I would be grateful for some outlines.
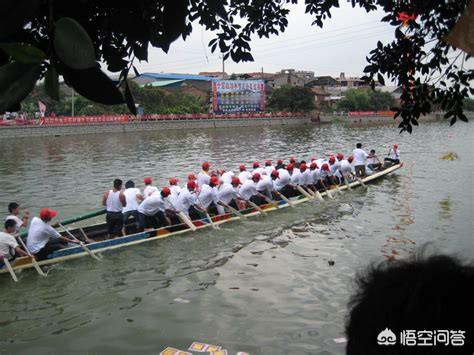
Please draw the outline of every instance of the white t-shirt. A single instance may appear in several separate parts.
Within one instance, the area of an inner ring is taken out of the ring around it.
[[[224,183],[228,183],[231,184],[232,178],[233,176],[234,178],[234,172],[232,171],[227,171],[222,174],[221,179]]]
[[[368,155],[363,149],[357,148],[355,149],[354,149],[352,154],[354,159],[354,165],[356,166],[360,165],[364,165],[366,164],[366,160],[368,156]]]
[[[198,201],[199,203],[202,207],[207,209],[213,201],[217,206],[218,199],[217,192],[217,190],[216,189],[206,184],[201,186],[200,192],[198,197]]]
[[[176,202],[175,206],[177,210],[183,212],[187,215],[188,215],[188,211],[191,206],[197,203],[197,197],[194,191],[192,194],[187,188],[183,188],[180,193]]]
[[[266,170],[265,169],[261,167],[260,167],[253,169],[252,174],[253,177],[253,174],[258,173],[261,175],[264,173],[262,172]]]
[[[156,186],[148,185],[144,188],[144,192],[143,195],[144,199],[148,198],[149,196],[155,192],[157,192],[159,191],[157,187]]]
[[[340,177],[340,172],[339,174],[340,167],[340,163],[341,162],[337,161],[334,164],[330,164],[330,168],[331,176],[335,176]]]
[[[203,171],[202,171],[198,173],[197,179],[197,183],[200,187],[205,184],[209,184],[210,182],[210,178],[209,174]]]
[[[291,183],[294,184],[300,184],[300,179],[301,173],[299,169],[298,168],[294,168],[292,173],[291,176]]]
[[[166,207],[165,205],[165,201],[161,195],[160,193],[154,193],[154,194],[150,196],[143,201],[141,203],[138,207],[138,212],[143,214],[147,216],[152,216],[159,212],[160,211],[164,212]]]
[[[239,176],[238,176],[241,183],[242,185],[246,180],[251,179],[252,175],[249,171],[245,170],[245,171],[240,172]]]
[[[265,166],[264,168],[267,174],[268,175],[270,176],[272,171],[275,170],[274,166]]]
[[[271,192],[273,189],[273,182],[270,176],[266,175],[262,175],[262,176],[261,180],[259,180],[256,186],[257,191],[260,192],[264,192],[271,193]]]
[[[344,160],[346,159],[342,160],[340,164],[341,164],[341,170],[344,174],[348,174],[352,171],[352,167],[348,160]]]
[[[239,194],[244,200],[248,200],[253,196],[257,194],[256,183],[252,180],[246,180],[242,185],[239,190]]]
[[[378,162],[376,157],[375,156],[371,157],[370,158],[370,154],[367,158],[367,164],[377,164]]]
[[[16,223],[16,227],[15,232],[18,233],[21,227],[22,225],[23,227],[23,222],[18,216],[14,215],[10,215],[6,217],[5,221],[11,219],[15,221]]]
[[[9,234],[4,232],[0,232],[0,253],[4,255],[7,259],[9,259],[13,257],[15,252],[14,251],[15,248],[19,246],[17,242],[13,236]]]
[[[280,191],[287,185],[291,182],[291,177],[286,169],[282,168],[280,169],[278,169],[279,175],[279,177],[273,182],[275,190]]]
[[[321,178],[320,170],[321,169],[317,168],[313,170],[310,170],[311,175],[313,184],[316,184]]]
[[[173,209],[176,208],[178,197],[181,191],[182,190],[180,186],[176,185],[172,185],[169,187],[171,192],[169,196],[168,197],[168,201]]]
[[[218,192],[218,200],[223,202],[224,203],[229,204],[232,200],[233,199],[237,197],[237,195],[238,191],[229,183],[224,183],[219,187]]]
[[[33,255],[37,253],[46,245],[50,238],[55,239],[61,237],[60,233],[52,227],[39,218],[37,217],[33,217],[28,231],[27,242],[27,247]]]
[[[300,178],[300,184],[303,185],[309,185],[313,184],[313,178],[310,169],[306,169],[305,171],[301,173]]]
[[[400,157],[400,150],[397,148],[396,152],[392,147],[390,157],[395,160],[398,159],[399,161]]]
[[[123,213],[137,210],[139,205],[139,202],[137,198],[137,194],[140,194],[140,189],[138,188],[129,188],[125,189],[124,193],[126,200],[126,206],[122,208],[124,209],[122,211]]]

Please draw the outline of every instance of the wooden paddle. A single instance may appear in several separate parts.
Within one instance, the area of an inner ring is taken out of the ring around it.
[[[296,189],[302,194],[306,197],[309,199],[307,200],[314,200],[314,197],[312,196],[299,185],[295,185]]]
[[[196,231],[197,229],[197,228],[192,222],[188,216],[183,212],[182,211],[178,211],[174,205],[173,205],[169,199],[167,201],[174,210],[179,219],[189,227],[192,231]]]
[[[345,174],[343,174],[343,178],[346,185],[349,191],[350,189],[351,191],[351,187],[349,183]]]
[[[257,209],[257,211],[264,215],[268,214],[261,208],[256,204],[253,202],[249,200],[245,201],[251,206],[256,209]]]
[[[284,201],[290,206],[293,208],[295,207],[294,203],[290,201],[287,197],[275,190],[273,191]]]
[[[322,196],[318,190],[316,189],[318,188],[315,188],[314,195],[322,202],[324,202],[324,200]]]
[[[218,229],[220,228],[216,225],[207,211],[208,210],[204,210],[204,212],[206,216],[209,220],[213,228],[214,229]]]
[[[65,226],[60,223],[58,223],[59,226],[63,228],[70,237],[74,240],[78,242],[82,249],[88,253],[91,257],[99,261],[100,261],[100,258],[96,255],[81,241],[76,238]]]
[[[363,189],[366,190],[367,188],[367,187],[363,181],[360,177],[357,177],[357,179],[360,183]]]
[[[5,264],[11,276],[14,281],[14,282],[18,282],[18,279],[10,263],[6,257],[4,257],[3,261]]]
[[[30,258],[32,263],[38,274],[44,277],[48,276],[42,271],[34,256],[29,250],[20,236],[17,239],[20,243]]]
[[[325,189],[325,192],[326,190],[328,196],[332,199],[334,198],[330,190],[322,180],[320,180],[322,184],[322,185]]]

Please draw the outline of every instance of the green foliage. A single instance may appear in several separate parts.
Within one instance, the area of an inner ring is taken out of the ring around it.
[[[469,98],[464,100],[464,109],[465,111],[469,111],[474,112],[474,99]]]
[[[338,107],[338,111],[359,111],[388,110],[394,106],[394,99],[389,93],[385,93],[377,90],[355,89],[348,89],[345,93],[345,97],[339,102]]]
[[[186,113],[204,113],[208,112],[208,102],[195,95],[184,93],[177,89],[173,91],[167,91],[157,88],[140,88],[134,81],[129,81],[128,84],[131,92],[135,98],[135,102],[144,109],[145,114]],[[36,87],[24,101],[22,107],[23,111],[31,117],[38,111],[38,101],[42,101],[46,105],[48,114],[70,116],[72,111],[72,94],[71,89],[65,89],[64,86],[60,92],[60,101],[53,100],[46,93],[46,88],[42,85]],[[74,97],[74,109],[75,115],[91,115],[114,114],[129,114],[130,111],[126,104],[116,105],[106,105],[94,102],[85,98],[75,92]]]
[[[315,109],[314,94],[310,88],[304,87],[298,87],[284,86],[280,88],[273,90],[268,100],[268,108],[273,111],[281,111],[302,112],[310,111]]]

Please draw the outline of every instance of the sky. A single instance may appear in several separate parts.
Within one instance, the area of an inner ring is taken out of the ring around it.
[[[363,69],[367,64],[365,58],[376,45],[378,39],[387,44],[393,39],[394,27],[379,21],[385,14],[381,11],[367,13],[362,9],[353,7],[341,0],[341,8],[332,10],[332,18],[325,20],[323,29],[311,25],[312,16],[304,13],[304,4],[290,5],[289,25],[286,31],[278,36],[260,39],[255,34],[250,44],[255,62],[235,63],[229,58],[225,63],[225,70],[228,74],[261,71],[273,73],[285,69],[290,69],[314,71],[316,76],[323,75],[339,76],[342,71],[346,76],[361,76]],[[180,38],[172,44],[168,53],[164,53],[161,49],[150,47],[148,62],[136,62],[136,66],[140,72],[195,73],[206,71],[222,71],[222,61],[220,53],[211,53],[207,45],[214,36],[212,32],[207,31],[197,24],[193,24],[193,33],[184,41]]]

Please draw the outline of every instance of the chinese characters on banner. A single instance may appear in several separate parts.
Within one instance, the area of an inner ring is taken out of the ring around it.
[[[212,104],[214,113],[234,113],[257,112],[263,111],[265,107],[265,85],[263,80],[212,80]]]

